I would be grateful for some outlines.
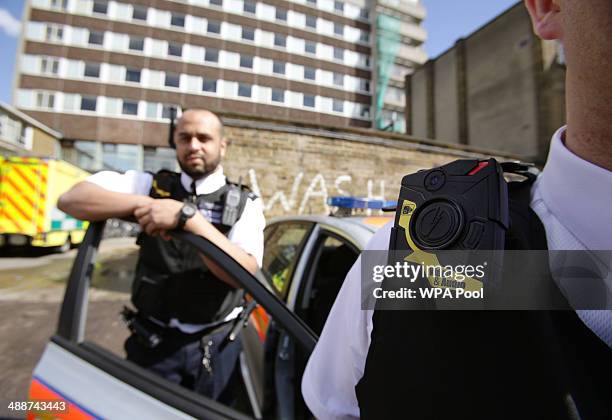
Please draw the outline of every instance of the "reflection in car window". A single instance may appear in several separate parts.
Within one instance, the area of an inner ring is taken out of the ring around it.
[[[287,223],[279,226],[270,234],[266,236],[265,251],[263,261],[262,271],[278,296],[284,298],[286,295],[292,274],[301,248],[307,236],[311,225],[299,223]]]

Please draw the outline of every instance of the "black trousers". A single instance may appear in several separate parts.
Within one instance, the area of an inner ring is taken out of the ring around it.
[[[156,327],[156,331],[162,338],[161,343],[154,348],[147,347],[138,335],[133,334],[126,340],[124,347],[127,355],[127,359],[173,382],[206,396],[230,405],[234,399],[234,386],[238,376],[237,361],[242,348],[240,340],[228,343],[224,340],[232,324],[228,324],[208,334],[186,334],[177,329]],[[204,364],[205,352],[209,361]]]

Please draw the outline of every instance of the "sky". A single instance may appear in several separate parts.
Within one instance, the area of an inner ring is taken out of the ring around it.
[[[517,2],[517,0],[422,0],[427,10],[427,17],[423,23],[428,33],[428,39],[425,45],[426,53],[432,58],[437,56],[453,45],[458,38],[468,35],[485,24]],[[12,85],[15,57],[18,44],[24,0],[0,0],[0,101],[11,104],[12,96]]]

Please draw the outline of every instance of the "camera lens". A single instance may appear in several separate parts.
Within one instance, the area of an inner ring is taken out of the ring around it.
[[[434,170],[427,175],[424,180],[424,184],[425,188],[429,191],[436,191],[440,189],[445,183],[445,173],[439,170]]]

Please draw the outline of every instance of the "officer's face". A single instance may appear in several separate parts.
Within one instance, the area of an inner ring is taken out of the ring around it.
[[[221,123],[217,117],[209,111],[199,110],[187,110],[181,117],[176,127],[174,139],[176,145],[177,157],[181,169],[195,179],[200,178],[210,173],[216,169],[225,153],[226,147],[226,142],[222,135]]]

